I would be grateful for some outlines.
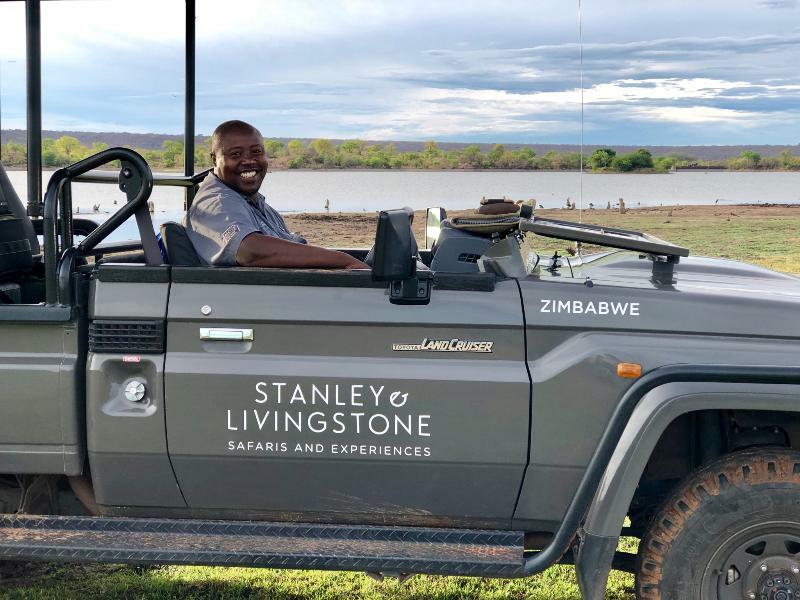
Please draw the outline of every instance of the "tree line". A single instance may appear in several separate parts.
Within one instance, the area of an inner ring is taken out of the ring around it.
[[[359,140],[349,140],[336,144],[326,139],[317,139],[307,143],[300,140],[283,141],[265,138],[264,145],[272,169],[488,169],[574,171],[581,169],[581,155],[577,152],[547,152],[539,156],[532,148],[507,149],[500,143],[485,151],[476,145],[450,150],[441,148],[433,141],[426,141],[421,151],[398,151],[394,144],[369,143]],[[720,161],[702,161],[687,155],[673,154],[654,156],[644,148],[623,155],[610,148],[597,148],[583,161],[583,169],[595,172],[666,172],[675,169],[781,170],[800,170],[800,158],[785,150],[776,156],[764,157],[750,150],[741,151],[740,156]],[[42,162],[44,167],[60,167],[76,162],[108,147],[105,143],[96,142],[87,147],[74,137],[63,136],[55,140],[46,137],[42,143]],[[166,140],[160,149],[135,149],[145,158],[154,170],[182,169],[184,146],[181,141]],[[0,158],[5,166],[24,167],[26,163],[26,147],[22,144],[10,141],[0,147]],[[210,167],[210,139],[197,144],[195,150],[195,168],[199,170]]]
[[[793,171],[800,170],[800,158],[787,149],[780,152],[777,156],[763,157],[758,153],[750,150],[742,150],[740,156],[718,161],[703,161],[687,155],[677,154],[670,154],[662,156],[653,156],[647,149],[640,149],[627,154],[618,154],[611,148],[598,148],[588,157],[587,166],[594,172],[666,172],[676,169],[716,169],[739,170],[778,170]]]

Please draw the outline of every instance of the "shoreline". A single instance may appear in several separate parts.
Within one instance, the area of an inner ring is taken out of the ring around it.
[[[533,213],[557,213],[562,217],[575,214],[575,218],[565,220],[576,220],[579,214],[598,215],[633,215],[649,212],[669,212],[677,211],[686,212],[725,211],[731,209],[742,209],[754,212],[770,210],[778,210],[790,212],[800,211],[800,201],[796,203],[778,202],[753,202],[714,204],[670,204],[627,206],[622,214],[617,207],[607,208],[575,208],[555,207],[535,208]],[[390,210],[388,208],[377,210],[362,210],[326,211],[317,209],[309,210],[277,210],[281,215],[288,219],[305,219],[334,220],[372,218],[382,210]],[[476,207],[445,208],[448,215],[462,216],[475,210]],[[73,212],[73,216],[84,217],[113,214],[113,211],[105,211],[98,212]],[[153,215],[183,212],[183,209],[161,209],[157,207]],[[425,219],[426,209],[414,209],[415,218]]]
[[[491,169],[457,168],[450,169],[436,168],[425,169],[409,168],[317,168],[304,168],[290,169],[268,169],[268,173],[288,173],[292,172],[307,173],[351,172],[384,173],[398,172],[409,173],[422,173],[426,172],[451,173],[563,173],[581,174],[581,170],[563,169]],[[774,169],[719,169],[711,168],[705,169],[679,169],[675,171],[655,171],[648,169],[627,172],[582,170],[583,175],[676,175],[686,173],[794,173],[800,174],[800,170]],[[2,165],[6,172],[27,172],[27,167]],[[154,171],[154,174],[175,175],[183,175],[183,171],[179,169]],[[42,169],[42,173],[53,172],[64,167],[48,167]],[[98,171],[117,171],[117,168],[99,168]],[[202,172],[212,167],[196,169],[196,173]]]

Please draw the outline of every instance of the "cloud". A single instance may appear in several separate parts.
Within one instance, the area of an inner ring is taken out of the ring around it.
[[[693,79],[626,79],[600,84],[593,86],[585,92],[585,102],[589,104],[594,103],[636,102],[643,100],[658,100],[662,101],[712,99],[727,91],[748,85],[747,82],[740,82],[703,78]]]
[[[708,77],[710,68],[718,78],[723,74],[730,78],[743,73],[766,76],[777,69],[780,74],[797,78],[780,62],[791,56],[800,57],[800,32],[739,37],[726,36],[712,38],[692,37],[674,37],[651,40],[596,42],[583,44],[583,77],[589,85],[611,79],[652,77],[659,74],[663,76]],[[504,81],[511,86],[535,89],[543,85],[574,84],[579,78],[579,45],[571,41],[566,43],[514,48],[476,49],[438,49],[426,52],[430,64],[384,71],[383,78],[446,87],[468,82],[478,85],[493,86]],[[763,72],[764,60],[771,64],[770,72]],[[780,52],[786,53],[781,60]]]
[[[792,9],[800,7],[800,0],[760,0],[759,4],[769,9]]]
[[[705,106],[678,107],[674,106],[662,106],[658,107],[635,107],[629,113],[631,118],[687,124],[734,124],[753,127],[759,124],[764,115],[755,112],[741,111]]]
[[[628,118],[667,125],[727,125],[738,123],[749,129],[774,127],[782,122],[795,126],[800,105],[796,100],[800,86],[800,78],[785,65],[800,60],[800,32],[788,32],[745,36],[718,36],[711,38],[687,36],[627,41],[592,42],[584,45],[585,112],[596,122],[603,121],[607,131]],[[382,77],[394,84],[423,90],[410,100],[402,95],[405,107],[381,112],[378,118],[397,125],[380,131],[408,131],[416,120],[427,133],[446,135],[459,126],[470,132],[513,131],[537,134],[551,132],[554,119],[563,119],[565,133],[572,130],[579,97],[578,45],[571,41],[566,43],[504,48],[437,48],[425,52],[426,62],[383,71]]]
[[[241,1],[224,6],[213,0],[198,0],[197,130],[206,133],[225,118],[251,118],[272,135],[305,137],[442,138],[468,140],[573,141],[577,138],[581,78],[576,14],[559,0],[510,1],[501,4],[472,0],[386,2],[303,0]],[[800,29],[794,15],[799,1],[767,0],[746,7],[723,0],[674,0],[668,5],[607,0],[601,4],[588,3],[584,15],[583,77],[587,132],[602,142],[652,143],[682,135],[688,144],[719,130],[731,141],[796,141],[800,138],[800,77],[795,70],[800,58]],[[142,0],[132,12],[128,0],[42,3],[46,124],[65,123],[74,128],[111,127],[125,130],[178,132],[182,127],[183,1]],[[23,46],[24,4],[0,2],[0,60],[14,58]],[[10,65],[1,64],[4,86],[3,125],[24,114],[24,97],[8,88]]]
[[[166,2],[159,0],[137,0],[135,7],[124,0],[110,0],[102,2],[82,0],[73,0],[69,2],[43,2],[41,6],[41,41],[44,60],[54,63],[67,63],[82,59],[99,60],[119,50],[135,54],[146,43],[164,44],[182,48],[184,35],[183,2]],[[0,55],[23,60],[25,55],[25,7],[23,2],[3,2],[0,6]]]
[[[568,134],[577,130],[580,90],[576,89],[553,92],[513,93],[503,90],[448,89],[425,88],[414,90],[397,98],[395,102],[376,114],[342,117],[341,122],[351,128],[361,128],[365,137],[447,137],[457,135],[488,134],[494,131],[523,133],[534,136],[550,135],[558,131]],[[697,124],[723,124],[740,123],[749,127],[776,122],[775,114],[764,115],[756,111],[717,107],[697,103],[714,100],[722,94],[742,88],[744,82],[698,79],[644,80],[623,80],[596,85],[585,91],[586,113],[600,115],[610,121],[628,118],[666,123]],[[374,122],[383,123],[380,127],[371,126]],[[772,86],[781,89],[792,86]]]
[[[347,127],[361,129],[363,137],[374,139],[445,138],[461,135],[481,135],[497,131],[537,135],[550,134],[576,128],[564,122],[565,113],[569,110],[565,104],[574,106],[573,117],[577,114],[578,98],[575,93],[560,94],[561,102],[552,97],[543,102],[540,95],[527,95],[510,93],[504,90],[440,89],[427,88],[410,90],[400,96],[378,113],[342,116],[341,121]]]

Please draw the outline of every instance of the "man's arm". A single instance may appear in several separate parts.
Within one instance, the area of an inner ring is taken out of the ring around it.
[[[298,243],[254,232],[246,236],[239,245],[235,258],[238,265],[249,267],[344,269],[370,269],[368,265],[345,253],[316,246]]]

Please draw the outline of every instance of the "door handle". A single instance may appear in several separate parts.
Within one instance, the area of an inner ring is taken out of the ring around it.
[[[253,341],[253,329],[227,328],[200,328],[200,340],[207,340],[232,341]]]

